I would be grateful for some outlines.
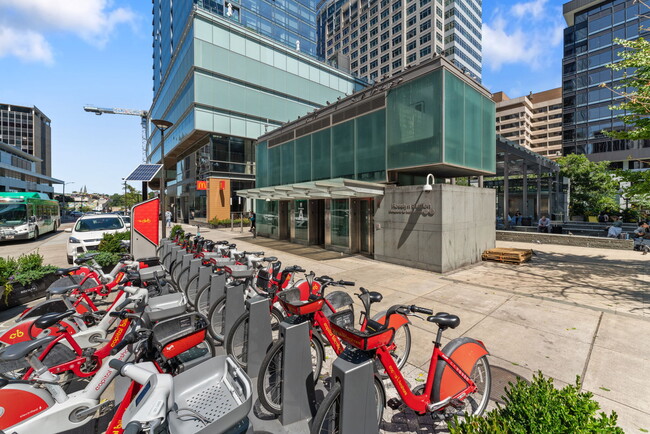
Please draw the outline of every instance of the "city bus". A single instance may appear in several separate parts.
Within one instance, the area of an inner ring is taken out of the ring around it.
[[[0,241],[32,239],[37,239],[40,235],[52,231],[56,231],[60,224],[60,210],[58,201],[50,200],[46,194],[34,192],[0,192]]]

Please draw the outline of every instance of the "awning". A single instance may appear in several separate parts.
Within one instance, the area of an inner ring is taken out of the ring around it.
[[[286,200],[301,199],[329,199],[370,197],[383,196],[385,186],[381,184],[348,179],[338,178],[337,179],[309,182],[290,184],[271,187],[265,187],[238,191],[237,194],[242,197],[252,199]]]

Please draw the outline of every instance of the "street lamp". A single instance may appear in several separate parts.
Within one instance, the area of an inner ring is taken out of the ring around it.
[[[160,201],[160,217],[162,229],[161,233],[163,238],[167,237],[166,236],[166,228],[164,220],[165,207],[164,206],[166,185],[164,160],[164,139],[165,131],[173,125],[173,123],[166,120],[160,119],[152,119],[151,121],[161,133],[161,142],[160,146],[161,152],[160,151],[161,157],[160,163],[162,164],[160,175],[160,193],[159,197]]]
[[[65,216],[65,211],[67,211],[67,203],[65,193],[65,187],[67,184],[71,184],[76,182],[71,181],[73,182],[64,182],[63,185],[63,194],[64,210],[64,214]]]
[[[127,205],[127,190],[126,192],[127,187],[126,178],[122,178],[124,189],[124,204],[123,208],[124,212],[124,215],[126,215]]]

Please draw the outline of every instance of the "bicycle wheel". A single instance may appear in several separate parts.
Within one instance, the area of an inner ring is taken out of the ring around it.
[[[172,267],[171,270],[170,274],[175,283],[176,283],[180,286],[179,278],[179,274],[182,270],[182,261],[176,261]]]
[[[235,360],[243,369],[247,369],[248,355],[248,335],[250,312],[247,311],[236,320],[225,341],[225,345],[226,353],[233,356]],[[272,340],[275,341],[279,336],[279,324],[283,318],[282,314],[276,308],[272,308],[270,315],[271,323]]]
[[[186,274],[190,275],[189,274],[189,266],[188,266],[184,268],[179,272],[178,277],[176,281],[179,287],[181,287],[183,292],[187,293],[187,284],[183,285],[183,276]]]
[[[196,307],[196,297],[198,294],[198,284],[199,274],[197,273],[189,280],[184,290],[187,297],[188,302],[191,307]]]
[[[464,408],[460,409],[458,415],[459,417],[463,417],[468,414],[481,416],[484,411],[489,401],[491,386],[491,375],[490,366],[486,356],[482,356],[474,365],[471,372],[470,377],[477,387],[476,391],[468,396],[464,401]]]
[[[336,382],[320,405],[312,423],[310,433],[315,434],[340,433],[341,425],[341,384]],[[374,376],[374,384],[375,394],[377,401],[377,415],[378,427],[383,418],[383,413],[385,402],[385,394],[379,378]]]
[[[209,326],[208,330],[213,339],[223,344],[224,338],[223,332],[225,324],[225,312],[226,296],[222,295],[209,310],[208,318],[210,326]]]
[[[271,413],[278,415],[282,413],[282,399],[284,338],[279,338],[267,353],[261,365],[257,385],[258,394],[260,402],[265,409]],[[314,338],[311,341],[312,366],[314,382],[318,380],[321,370],[324,357],[324,350],[322,345],[318,339]]]
[[[206,316],[207,317],[209,313],[210,309],[209,296],[209,289],[212,284],[208,283],[198,290],[196,295],[194,308],[195,307],[196,311]]]
[[[395,331],[393,342],[394,342],[395,346],[391,352],[391,354],[397,365],[398,369],[401,370],[407,361],[410,353],[411,345],[411,334],[409,324],[405,323]],[[384,368],[379,359],[375,359],[374,364],[375,362],[376,369],[382,379],[388,378]]]

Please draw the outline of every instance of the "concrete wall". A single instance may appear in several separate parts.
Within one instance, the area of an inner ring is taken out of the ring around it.
[[[610,238],[559,234],[552,234],[532,232],[504,231],[500,230],[496,231],[498,241],[529,242],[539,242],[543,244],[551,244],[598,248],[618,249],[625,250],[632,250],[634,243],[633,239],[626,240]]]
[[[443,273],[480,261],[482,252],[495,246],[494,210],[495,198],[495,190],[444,184],[436,184],[431,192],[424,192],[422,186],[386,187],[386,192],[375,213],[375,259],[384,261]]]

